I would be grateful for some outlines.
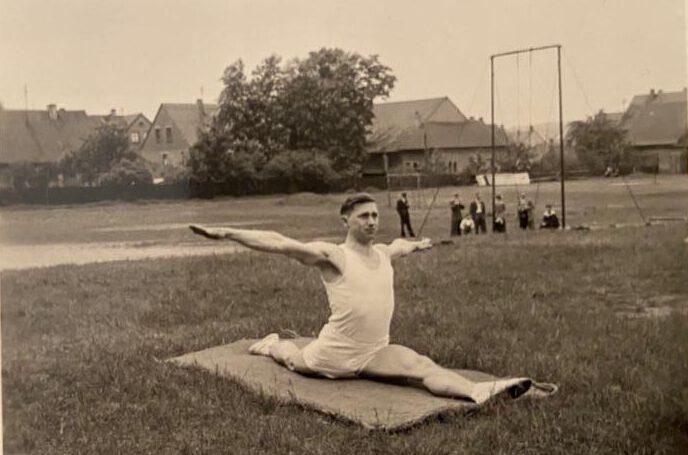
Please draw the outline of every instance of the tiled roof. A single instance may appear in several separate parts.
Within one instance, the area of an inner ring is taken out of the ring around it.
[[[8,110],[0,109],[0,163],[11,163],[23,161],[36,162],[56,162],[69,152],[78,149],[89,135],[93,134],[101,124],[99,120],[88,116],[85,111],[66,111],[62,109],[57,111],[57,119],[51,119],[47,110],[38,111],[34,110]]]
[[[425,149],[427,139],[427,149],[470,148],[482,148],[491,146],[491,125],[475,120],[468,120],[460,123],[427,123],[424,128],[409,128],[401,132],[392,140],[382,141],[376,149],[369,151],[373,153],[392,152],[406,150],[418,150]],[[507,135],[503,129],[498,127],[495,131],[495,145],[500,147],[507,145]]]
[[[389,151],[416,148],[423,148],[423,133],[420,127],[433,123],[457,123],[466,121],[466,117],[459,110],[447,97],[427,99],[374,104],[374,116],[370,138],[375,144],[372,151]]]
[[[202,121],[208,121],[215,116],[219,109],[218,105],[212,104],[203,104],[203,108],[205,112],[205,116],[203,120],[197,103],[187,103],[181,104],[167,103],[163,103],[160,109],[165,108],[167,113],[172,119],[188,144],[194,144],[197,139],[197,130],[202,125]]]
[[[633,145],[640,146],[667,145],[679,145],[685,138],[688,129],[687,120],[687,109],[686,90],[675,92],[658,92],[635,96],[623,117],[622,125],[628,132],[628,138]]]

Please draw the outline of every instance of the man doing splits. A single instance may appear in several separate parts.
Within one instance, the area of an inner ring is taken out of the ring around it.
[[[508,390],[515,396],[528,390],[532,382],[526,378],[473,382],[409,348],[389,342],[390,325],[395,305],[394,298],[392,260],[433,246],[428,238],[413,242],[398,238],[389,244],[374,243],[379,223],[378,207],[371,195],[360,193],[348,197],[340,209],[341,219],[347,229],[346,239],[341,245],[318,241],[303,243],[275,232],[229,228],[209,228],[189,226],[195,233],[217,240],[231,240],[258,251],[281,254],[318,269],[327,293],[331,315],[315,340],[301,350],[290,340],[283,340],[274,332],[248,348],[252,354],[268,356],[296,373],[324,376],[328,378],[347,378],[363,376],[373,379],[405,378],[420,381],[431,393],[441,396],[468,398],[480,404],[496,393]]]

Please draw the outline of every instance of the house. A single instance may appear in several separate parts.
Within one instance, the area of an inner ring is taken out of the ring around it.
[[[363,173],[370,175],[392,173],[413,173],[431,169],[437,172],[448,173],[460,173],[469,163],[470,158],[479,156],[484,160],[489,160],[491,153],[491,127],[480,119],[467,118],[448,97],[430,99],[374,104],[374,119],[369,140],[371,144],[369,151],[369,157],[363,168]],[[495,140],[499,153],[506,149],[507,139],[503,128],[496,128]]]
[[[46,110],[11,110],[0,108],[0,187],[7,187],[12,185],[10,172],[10,165],[18,163],[27,162],[39,166],[57,162],[70,152],[78,149],[89,136],[97,131],[99,124],[98,120],[88,116],[84,110],[69,111],[57,108],[56,104],[49,104]]]
[[[139,150],[147,137],[148,132],[152,124],[150,120],[142,113],[138,113],[126,115],[117,115],[113,108],[109,115],[95,115],[91,117],[99,121],[103,124],[109,124],[120,128],[126,132],[132,149]]]
[[[189,149],[197,142],[199,129],[207,128],[218,110],[218,106],[213,104],[204,104],[201,99],[196,102],[183,104],[165,103],[161,104],[150,128],[148,134],[145,138],[139,152],[148,162],[152,164],[156,174],[162,174],[163,170],[169,166],[176,167],[182,167],[188,158]]]
[[[666,173],[688,173],[687,148],[688,144],[687,91],[684,87],[682,91],[670,92],[656,91],[652,89],[649,93],[634,96],[623,117],[621,125],[627,132],[627,136],[633,148],[641,154],[646,165],[656,167],[659,172]]]

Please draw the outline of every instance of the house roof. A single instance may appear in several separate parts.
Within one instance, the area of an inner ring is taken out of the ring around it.
[[[215,116],[219,109],[218,105],[212,104],[203,104],[204,115],[203,116],[197,103],[162,103],[160,110],[164,108],[177,127],[181,132],[185,141],[190,145],[195,143],[197,139],[197,131],[200,126],[209,119]]]
[[[667,145],[678,145],[685,139],[688,129],[686,89],[682,91],[674,92],[651,91],[650,94],[636,95],[632,100],[623,117],[622,126],[628,131],[628,139],[633,145],[640,146]]]
[[[425,124],[425,128],[409,128],[404,130],[391,141],[382,141],[380,146],[369,152],[373,153],[393,152],[407,150],[423,150],[427,144],[427,149],[450,149],[473,148],[483,148],[491,146],[491,125],[475,120],[467,120],[463,122],[434,122]],[[495,145],[499,147],[506,146],[508,141],[505,131],[498,127],[495,131]]]
[[[85,111],[67,111],[63,109],[57,110],[57,119],[51,119],[47,110],[10,110],[0,109],[0,162],[7,163],[26,161],[37,163],[42,162],[54,162],[59,160],[69,152],[78,149],[90,134],[95,133],[100,124],[99,120],[88,116]]]
[[[88,116],[95,119],[104,124],[110,124],[117,125],[121,127],[126,129],[130,127],[139,117],[143,117],[150,125],[150,121],[141,113],[133,113],[135,114],[121,115],[115,115],[111,114],[105,115],[94,115]]]
[[[374,118],[370,137],[373,144],[370,153],[377,153],[424,149],[427,137],[427,148],[458,148],[489,147],[491,143],[491,127],[482,122],[467,118],[447,97],[438,98],[375,104],[374,109]],[[496,144],[502,146],[506,144],[506,136],[503,130],[497,129]]]

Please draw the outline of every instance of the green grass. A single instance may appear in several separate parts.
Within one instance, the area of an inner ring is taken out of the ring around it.
[[[502,375],[526,375],[560,384],[559,394],[540,401],[495,401],[471,416],[444,416],[400,433],[370,432],[305,409],[255,395],[231,381],[200,370],[178,368],[157,360],[282,328],[291,328],[304,335],[316,334],[327,315],[326,300],[316,273],[284,258],[251,253],[220,256],[58,267],[1,274],[4,453],[293,453],[297,454],[434,453],[686,453],[688,449],[688,249],[684,243],[685,225],[673,225],[585,232],[510,233],[507,237],[493,236],[461,238],[459,242],[400,260],[396,265],[396,312],[392,328],[393,341],[407,345],[448,366],[471,368]],[[669,318],[635,317],[659,302],[673,311]],[[294,230],[308,209],[300,208],[296,216],[284,217],[285,230]],[[305,232],[317,231],[318,226],[305,226]]]

